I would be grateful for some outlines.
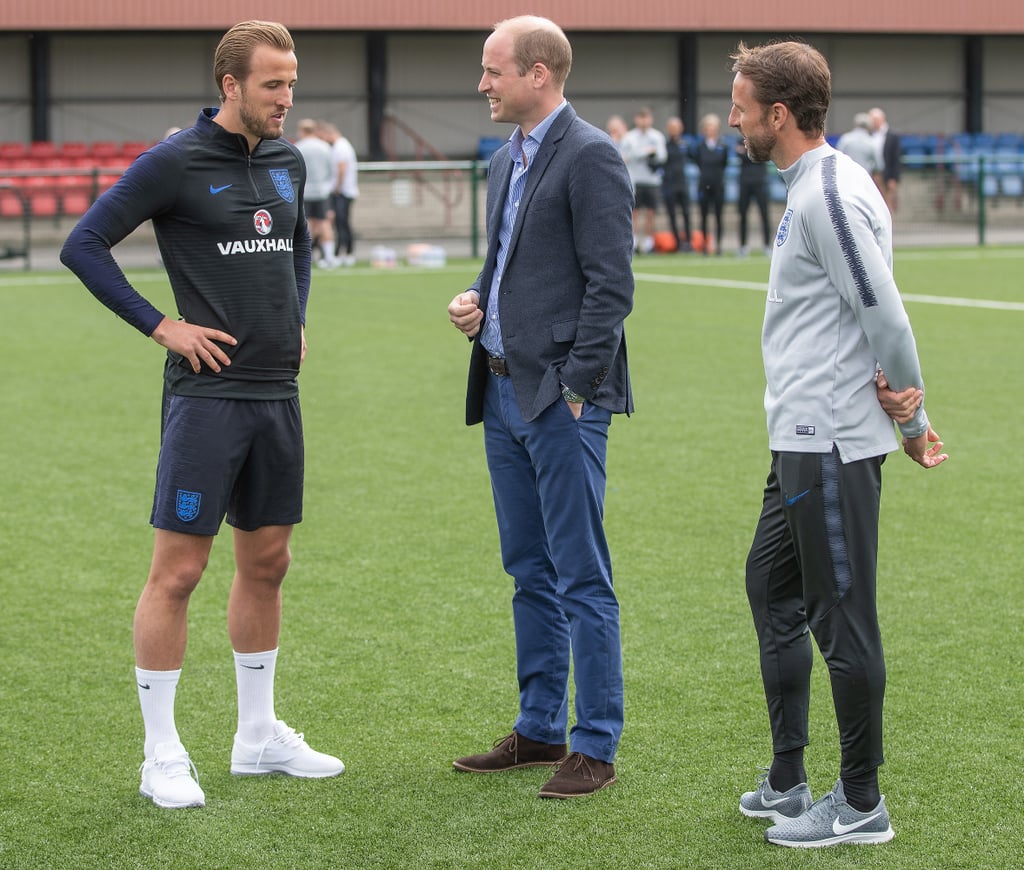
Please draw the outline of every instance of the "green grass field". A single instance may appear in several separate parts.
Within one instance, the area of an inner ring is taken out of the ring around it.
[[[1019,867],[1024,864],[1024,648],[1019,537],[1024,511],[1014,432],[1024,429],[1021,376],[1024,365],[1024,249],[900,251],[896,263],[929,385],[928,411],[952,458],[928,472],[896,453],[885,466],[878,598],[888,663],[886,764],[880,772],[897,837],[888,845],[799,852],[766,845],[761,822],[740,817],[736,801],[771,755],[754,635],[743,587],[743,565],[768,468],[759,341],[767,260],[650,257],[637,260],[636,306],[627,326],[638,412],[611,426],[607,517],[622,613],[628,715],[613,788],[584,801],[539,801],[544,769],[480,777],[453,773],[450,761],[507,733],[517,711],[509,579],[502,573],[480,430],[463,426],[467,346],[447,322],[446,305],[474,276],[476,265],[457,261],[442,269],[316,273],[309,309],[309,354],[301,380],[307,444],[306,520],[296,530],[278,667],[277,712],[319,748],[342,756],[349,770],[339,779],[235,778],[228,773],[236,692],[224,617],[231,566],[230,539],[221,540],[191,605],[189,650],[176,704],[179,730],[199,769],[208,807],[193,811],[161,811],[138,795],[142,726],[134,684],[130,620],[151,556],[149,513],[157,444],[162,351],[101,307],[69,274],[0,272],[0,340],[3,350],[0,529],[0,734],[0,866],[7,868],[564,868]],[[815,797],[831,788],[838,771],[837,739],[825,669],[816,661],[808,776]],[[170,311],[166,279],[156,270],[129,273],[141,291]],[[936,304],[926,297],[998,301],[1003,307]]]

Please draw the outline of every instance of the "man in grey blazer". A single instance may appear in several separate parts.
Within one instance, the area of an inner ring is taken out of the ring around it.
[[[499,23],[484,44],[479,92],[487,97],[492,121],[517,124],[509,141],[491,159],[487,196],[488,249],[483,268],[474,284],[449,304],[449,318],[472,342],[467,402],[467,425],[482,422],[504,567],[514,581],[513,603],[520,710],[511,732],[485,753],[455,760],[456,770],[479,773],[558,765],[539,796],[567,799],[594,793],[615,781],[614,759],[623,724],[623,686],[618,607],[603,524],[607,435],[612,414],[633,411],[622,323],[632,308],[632,189],[624,163],[608,135],[579,119],[562,94],[571,63],[571,47],[562,30],[546,19],[526,15]],[[566,748],[570,654],[575,682],[575,722]]]

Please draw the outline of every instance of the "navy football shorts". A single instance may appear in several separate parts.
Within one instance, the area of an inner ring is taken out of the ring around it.
[[[292,525],[301,521],[304,467],[304,448],[299,398],[279,400],[251,400],[170,396],[166,400],[151,524],[156,528],[197,535],[216,535],[225,516],[229,525],[248,532],[269,525]]]

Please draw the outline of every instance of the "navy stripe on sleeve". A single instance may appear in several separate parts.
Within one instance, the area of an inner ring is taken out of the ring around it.
[[[870,282],[848,221],[845,209],[838,190],[835,155],[830,155],[821,161],[822,181],[825,199],[831,222],[844,257],[848,265],[863,306],[867,308],[877,306],[878,302]]]

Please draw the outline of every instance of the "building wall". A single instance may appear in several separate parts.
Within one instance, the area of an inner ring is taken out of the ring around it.
[[[51,137],[55,140],[146,140],[159,138],[168,127],[190,125],[201,106],[217,104],[211,57],[220,33],[60,33],[50,34]],[[827,55],[832,66],[834,97],[828,132],[838,134],[851,126],[854,113],[878,104],[886,109],[893,128],[905,132],[950,133],[964,129],[964,46],[960,36],[808,34],[807,38]],[[629,118],[641,104],[651,105],[660,126],[669,114],[729,113],[731,77],[729,56],[741,37],[752,44],[766,39],[760,34],[717,33],[697,35],[697,106],[680,105],[677,33],[573,33],[575,61],[566,92],[581,115],[601,126],[613,112]],[[395,157],[473,156],[480,138],[506,135],[509,131],[490,122],[484,100],[476,91],[484,30],[476,32],[396,33],[386,36],[386,112],[403,124],[390,129],[387,139]],[[367,42],[361,33],[296,32],[299,78],[288,133],[302,116],[320,117],[335,122],[363,154],[368,146]],[[984,129],[994,132],[1024,132],[1024,76],[1020,76],[1024,36],[983,37]],[[5,121],[0,139],[28,139],[30,132],[29,36],[23,34],[0,35],[0,72],[5,83],[0,102]]]
[[[897,0],[861,0],[857,3],[824,3],[819,0],[735,0],[729,4],[673,0],[648,0],[626,4],[618,0],[548,0],[533,7],[568,30],[621,32],[654,30],[710,32],[735,30],[739,22],[750,31],[865,33],[1024,33],[1024,5],[1017,0]],[[237,21],[254,18],[285,21],[291,29],[360,30],[480,30],[512,14],[504,0],[311,0],[286,5],[268,0],[177,0],[172,3],[143,3],[126,0],[5,0],[0,6],[0,30],[223,30]]]

